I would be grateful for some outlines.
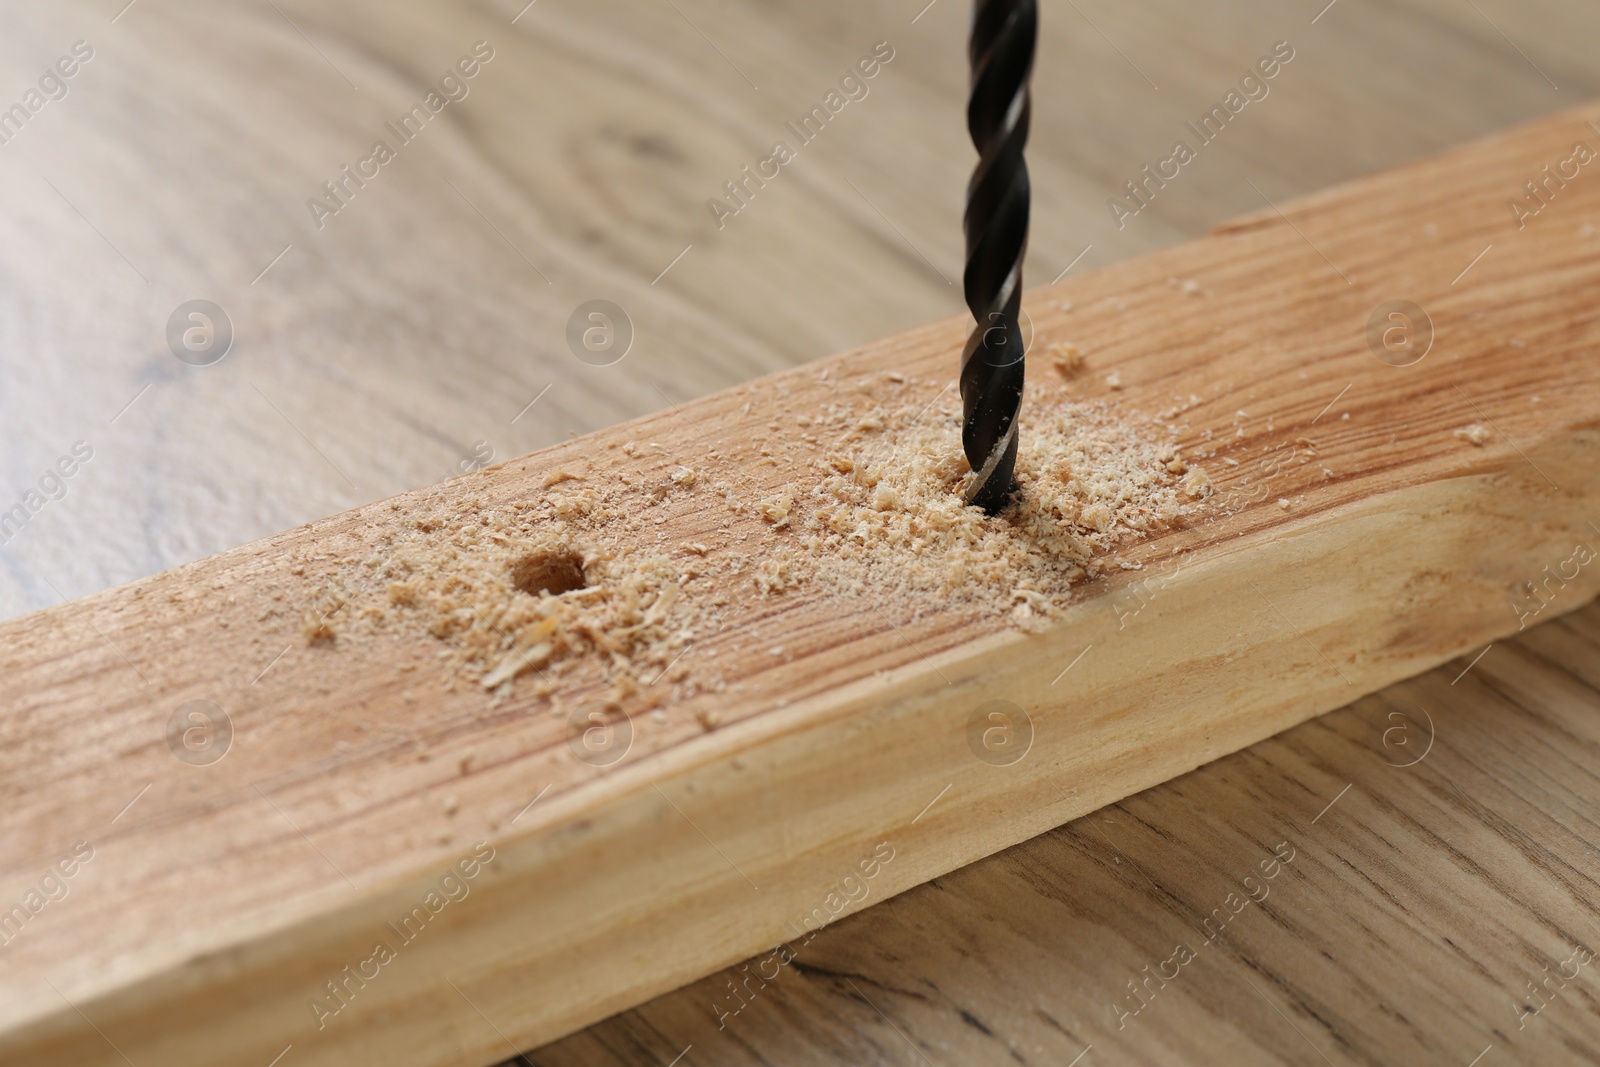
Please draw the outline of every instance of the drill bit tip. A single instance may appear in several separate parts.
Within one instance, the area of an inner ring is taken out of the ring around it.
[[[966,499],[994,515],[1006,505],[1015,489],[1017,421],[1023,393],[1025,352],[1019,323],[1022,263],[1026,247],[1030,205],[1030,186],[1024,155],[1031,109],[1029,86],[1037,31],[1037,0],[976,0],[969,50],[972,77],[967,126],[980,157],[968,186],[964,225],[967,251],[963,292],[976,322],[962,357],[960,383],[964,410],[963,447],[975,476]]]

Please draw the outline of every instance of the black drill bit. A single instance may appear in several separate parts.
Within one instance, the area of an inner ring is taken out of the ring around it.
[[[964,293],[976,323],[962,356],[960,383],[964,411],[963,446],[975,478],[966,499],[994,515],[1007,503],[1014,489],[1018,416],[1024,385],[1024,346],[1019,324],[1021,272],[1029,222],[1030,186],[1024,156],[1031,109],[1029,85],[1037,31],[1037,0],[976,0],[969,47],[972,80],[968,108],[968,128],[980,158],[968,186],[964,222],[966,245]]]

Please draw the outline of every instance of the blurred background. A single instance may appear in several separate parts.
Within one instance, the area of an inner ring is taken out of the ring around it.
[[[431,0],[427,3],[286,0],[0,3],[0,618],[86,594],[945,316],[963,315],[961,205],[974,154],[965,131],[967,4],[953,0]],[[1546,720],[1502,732],[1509,710],[1433,672],[930,884],[827,930],[775,990],[724,1033],[708,1005],[726,1002],[734,968],[531,1054],[535,1065],[811,1063],[1177,1063],[1199,1045],[1234,1062],[1468,1062],[1482,1040],[1462,1032],[1517,1020],[1501,992],[1538,973],[1537,957],[1499,959],[1472,1003],[1407,964],[1484,915],[1570,915],[1586,884],[1557,860],[1594,851],[1578,840],[1520,835],[1549,805],[1532,785],[1493,814],[1442,783],[1470,759],[1445,753],[1407,776],[1375,757],[1368,727],[1406,696],[1455,709],[1459,751],[1521,745],[1524,784],[1567,736]],[[1035,197],[1025,280],[1032,287],[1200,235],[1215,224],[1595,98],[1600,6],[1555,0],[1042,0],[1029,161]],[[1292,821],[1322,806],[1302,779],[1352,782],[1366,825],[1322,826],[1325,859],[1212,958],[1210,974],[1165,997],[1160,1018],[1086,1050],[1073,1013],[1110,1031],[1106,990],[1156,958],[1129,947],[1184,912],[1203,915]],[[1293,57],[1134,217],[1107,208],[1273,51]],[[1540,1062],[1576,1061],[1594,1046],[1595,1000],[1581,991],[1585,1010],[1520,1039]],[[1532,632],[1518,656],[1579,663],[1600,622],[1593,610]],[[574,314],[594,300],[614,304],[627,354],[599,359],[572,342]],[[870,55],[879,67],[808,142],[791,129]],[[1466,838],[1507,881],[1476,872],[1460,913],[1427,890],[1466,868],[1453,845]],[[725,186],[771,157],[778,141],[794,156],[736,205]],[[1307,946],[1360,940],[1367,955],[1351,964]],[[1216,811],[1254,812],[1236,825],[1211,825]]]
[[[115,0],[3,5],[0,109],[21,105],[0,146],[0,512],[22,502],[29,520],[0,527],[0,614],[15,615],[103,588],[946,315],[962,314],[960,209],[973,154],[964,126],[968,5],[954,0],[627,0],[430,3]],[[1195,236],[1224,218],[1434,151],[1593,96],[1600,78],[1591,50],[1600,10],[1555,0],[1233,1],[1211,4],[1045,0],[1034,90],[1032,236],[1024,278],[1032,286]],[[1105,205],[1282,40],[1294,56],[1223,133],[1121,229]],[[606,367],[579,361],[566,339],[573,310],[595,298],[616,303],[635,333],[628,355]],[[200,367],[174,357],[168,324],[190,300],[216,304],[234,335],[224,358]],[[893,57],[809,144],[788,130],[882,41]],[[386,127],[410,111],[478,43],[492,55],[408,144]],[[796,155],[732,217],[707,205],[779,141]],[[33,90],[80,41],[91,51],[56,98]],[[59,487],[39,480],[80,441],[93,457]],[[395,152],[362,186],[347,178],[381,139]],[[323,185],[338,178],[348,196],[332,200]]]

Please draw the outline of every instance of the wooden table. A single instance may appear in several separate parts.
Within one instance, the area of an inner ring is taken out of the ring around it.
[[[0,148],[5,511],[80,442],[93,453],[0,547],[0,610],[10,616],[131,579],[306,521],[961,310],[959,206],[972,155],[963,126],[965,5],[950,2],[722,5],[703,0],[381,5],[242,2],[193,10],[160,0],[9,7],[0,59],[12,73],[5,109],[39,85],[38,107]],[[1072,1062],[1213,1062],[1430,1062],[1563,1061],[1599,1046],[1596,991],[1587,966],[1537,1016],[1520,1020],[1513,1004],[1543,1005],[1527,988],[1600,939],[1594,904],[1594,610],[1493,647],[1453,686],[1465,663],[1396,688],[832,927],[719,1030],[710,1004],[735,1005],[723,974],[530,1055],[535,1063],[671,1063],[774,1062]],[[1167,245],[1214,223],[1600,94],[1591,46],[1600,12],[1554,2],[1269,4],[1080,3],[1045,6],[1030,157],[1036,200],[1027,278],[1037,283]],[[1202,157],[1119,229],[1105,204],[1282,39],[1295,56]],[[1200,924],[1284,840],[1296,857],[1176,978],[1127,989],[1205,938]],[[621,361],[578,360],[567,335],[576,308],[599,298],[623,308],[635,338]],[[881,41],[890,60],[808,144],[787,130]],[[731,217],[707,206],[780,138],[799,151]],[[464,56],[479,60],[441,90],[456,97],[406,143],[388,130]],[[176,358],[194,299],[218,304],[235,336],[224,359],[202,333]],[[1417,706],[1436,728],[1426,760],[1399,770],[1421,740]],[[72,77],[39,81],[82,40]],[[396,151],[352,180],[381,137]]]

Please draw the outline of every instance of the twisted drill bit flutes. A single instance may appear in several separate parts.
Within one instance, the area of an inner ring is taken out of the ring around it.
[[[963,447],[975,475],[967,500],[994,515],[1005,505],[1013,490],[1017,445],[1017,420],[1024,384],[1024,347],[1019,324],[1021,272],[1029,222],[1030,186],[1024,157],[1031,107],[1029,86],[1037,29],[1036,0],[976,0],[969,47],[972,80],[968,108],[968,129],[980,158],[968,186],[964,222],[966,251],[963,291],[976,323],[962,356],[960,383],[964,412]]]

